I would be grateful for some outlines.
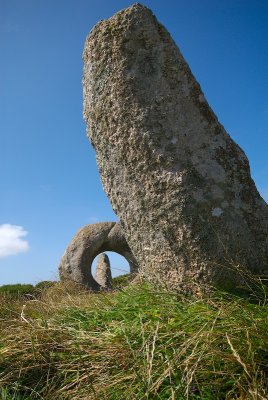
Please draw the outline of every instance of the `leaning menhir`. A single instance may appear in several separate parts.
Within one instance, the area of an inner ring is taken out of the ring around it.
[[[164,27],[159,23],[149,9],[138,3],[95,25],[87,38],[84,50],[84,75],[83,79],[84,99],[84,118],[87,124],[88,135],[96,151],[98,165],[104,189],[123,226],[126,238],[143,272],[150,278],[176,286],[182,281],[193,281],[228,287],[241,283],[241,279],[234,270],[238,265],[259,276],[268,276],[268,207],[260,196],[250,175],[249,163],[244,153],[226,132],[207,102],[201,89],[176,45]]]

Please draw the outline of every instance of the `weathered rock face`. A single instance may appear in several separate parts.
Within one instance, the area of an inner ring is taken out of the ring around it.
[[[119,223],[111,222],[105,222],[85,226],[78,231],[67,248],[61,260],[59,267],[59,273],[61,280],[71,280],[86,286],[88,288],[94,290],[100,290],[100,285],[93,277],[91,271],[92,262],[97,255],[102,253],[105,251],[113,251],[125,257],[129,264],[130,268],[130,272],[138,272],[138,264],[129,247],[125,239],[123,232]]]
[[[175,285],[184,280],[211,283],[222,286],[236,285],[241,280],[232,270],[233,266],[240,265],[258,275],[268,276],[268,207],[260,196],[250,175],[249,163],[244,153],[226,132],[209,106],[199,86],[183,57],[165,28],[159,24],[150,10],[138,3],[95,25],[87,38],[84,51],[84,114],[89,138],[96,151],[97,161],[104,189],[121,221],[128,242],[143,271],[148,277]]]
[[[110,263],[108,255],[104,253],[103,253],[98,256],[96,270],[95,279],[96,281],[102,288],[107,289],[112,289],[112,279]]]

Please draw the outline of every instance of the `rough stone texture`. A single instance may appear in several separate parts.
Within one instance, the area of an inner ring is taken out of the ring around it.
[[[98,256],[96,270],[95,279],[98,284],[103,288],[108,289],[112,289],[112,279],[110,263],[108,255],[104,253],[103,253]]]
[[[129,264],[130,268],[130,272],[137,272],[138,268],[138,264],[129,247],[125,239],[123,232],[119,223],[111,222],[104,222],[95,224],[87,225],[80,229],[76,234],[67,248],[61,260],[59,267],[59,272],[61,280],[71,280],[84,285],[90,289],[94,290],[98,290],[101,288],[99,283],[93,278],[91,271],[92,262],[97,255],[102,253],[105,251],[113,251],[125,257]]]
[[[243,266],[255,274],[267,276],[268,266],[268,207],[260,196],[250,175],[249,163],[243,151],[228,135],[208,104],[201,89],[176,45],[166,30],[156,19],[150,10],[138,3],[95,25],[87,38],[84,50],[84,75],[83,79],[84,101],[84,118],[87,124],[88,135],[96,151],[97,161],[104,189],[121,221],[127,240],[142,270],[148,277],[175,285],[184,280],[227,286],[240,283],[240,278],[232,270],[235,265]]]

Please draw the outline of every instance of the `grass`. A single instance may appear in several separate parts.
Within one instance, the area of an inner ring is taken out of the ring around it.
[[[33,294],[35,289],[33,285],[29,284],[14,284],[12,285],[4,285],[0,286],[0,295],[4,294],[11,297],[20,297],[23,295],[29,295]]]
[[[24,297],[27,298],[32,298],[37,297],[41,293],[43,289],[46,289],[53,286],[56,282],[54,281],[40,281],[35,287],[31,284],[14,284],[4,285],[0,286],[0,296],[11,299],[16,298],[20,298]]]
[[[114,289],[121,289],[125,287],[129,284],[130,280],[130,274],[125,274],[116,277],[112,279],[112,284]]]
[[[26,400],[30,399],[77,400],[124,400],[163,399],[177,400],[190,399],[219,400],[223,399],[264,400],[268,398],[268,307],[264,296],[261,301],[253,303],[245,299],[217,292],[208,298],[195,298],[165,291],[157,292],[147,285],[131,285],[115,292],[89,293],[74,285],[58,283],[44,290],[37,299],[14,298],[10,299],[0,295],[0,395],[3,400]]]

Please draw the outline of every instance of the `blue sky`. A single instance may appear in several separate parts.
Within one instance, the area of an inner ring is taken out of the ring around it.
[[[82,118],[82,54],[84,42],[87,34],[97,22],[130,5],[132,1],[122,0],[0,0],[0,48],[1,52],[0,75],[0,149],[1,155],[0,248],[0,284],[31,282],[57,278],[57,268],[62,254],[76,231],[86,223],[117,220],[102,189],[93,151],[85,133],[85,125]],[[141,3],[151,8],[158,18],[167,28],[180,48],[202,88],[208,101],[232,138],[243,148],[249,158],[252,174],[263,197],[268,201],[268,99],[267,95],[268,87],[268,0],[145,0]],[[114,268],[127,268],[120,257],[113,257],[112,262]]]

